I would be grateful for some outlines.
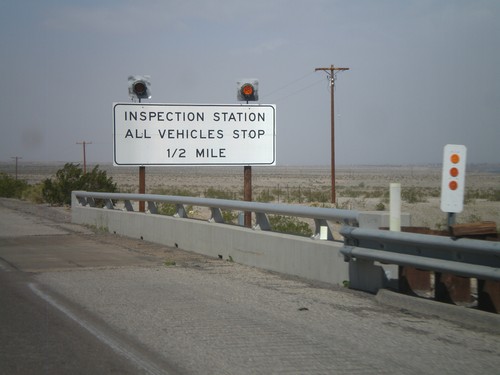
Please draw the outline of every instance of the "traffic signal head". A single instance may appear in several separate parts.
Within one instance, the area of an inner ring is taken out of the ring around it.
[[[258,80],[254,79],[247,79],[243,80],[237,82],[237,100],[242,101],[258,101]]]
[[[466,154],[466,147],[463,145],[445,145],[444,152],[441,191],[441,209],[443,212],[456,213],[463,211],[464,186],[465,180]]]
[[[141,99],[150,99],[151,97],[150,80],[150,76],[129,76],[128,81],[129,85],[128,87],[129,91],[129,95],[133,100],[134,98]]]

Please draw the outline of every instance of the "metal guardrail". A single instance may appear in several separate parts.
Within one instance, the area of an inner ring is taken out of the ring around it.
[[[272,214],[314,219],[315,224],[315,233],[312,238],[319,238],[322,227],[328,227],[328,239],[334,239],[328,221],[335,221],[343,223],[340,233],[344,238],[344,245],[340,250],[347,261],[359,258],[383,263],[414,267],[427,270],[450,273],[461,276],[493,280],[500,280],[500,242],[494,242],[462,238],[458,239],[448,237],[402,232],[395,232],[357,227],[361,212],[340,209],[241,201],[220,199],[143,194],[109,193],[74,191],[73,195],[82,206],[96,207],[96,200],[104,200],[106,209],[115,209],[115,201],[123,201],[125,210],[134,211],[131,201],[144,201],[148,203],[149,214],[158,214],[158,203],[176,204],[176,217],[189,218],[185,205],[208,207],[211,211],[210,222],[225,223],[221,210],[247,211],[255,213],[256,223],[254,229],[272,230],[267,215]]]
[[[210,222],[225,223],[221,210],[230,210],[251,212],[255,213],[256,223],[254,229],[271,230],[267,214],[273,214],[314,219],[315,225],[315,233],[312,238],[319,238],[321,227],[328,227],[328,239],[334,239],[327,221],[339,221],[346,225],[357,225],[359,216],[358,211],[330,208],[312,207],[293,205],[277,204],[220,199],[179,196],[173,196],[150,194],[137,194],[73,191],[73,195],[77,198],[79,203],[84,206],[96,207],[96,199],[104,200],[106,209],[115,209],[115,201],[123,201],[126,211],[134,211],[131,201],[147,201],[147,208],[150,214],[158,214],[158,203],[176,204],[177,211],[174,216],[188,219],[188,214],[185,208],[186,205],[208,207],[211,211]]]
[[[314,219],[315,231],[313,238],[320,238],[321,227],[328,227],[328,239],[333,239],[332,232],[328,221],[335,221],[343,223],[340,233],[344,238],[344,245],[340,250],[347,261],[359,258],[390,264],[413,267],[438,272],[446,272],[461,276],[492,280],[500,280],[500,242],[494,242],[462,238],[458,239],[447,237],[405,232],[395,232],[357,227],[360,213],[356,211],[328,208],[300,206],[294,205],[239,201],[224,199],[202,198],[168,195],[145,194],[105,193],[81,191],[74,191],[73,194],[82,206],[96,207],[96,200],[103,200],[106,209],[116,209],[115,201],[123,201],[125,210],[134,211],[132,201],[147,201],[148,214],[158,214],[158,204],[167,203],[176,205],[176,217],[189,218],[185,205],[209,207],[211,214],[210,222],[225,223],[221,210],[229,210],[255,213],[255,229],[272,230],[268,218],[268,214],[281,215]]]
[[[344,238],[344,246],[340,251],[348,261],[357,258],[404,266],[409,266],[431,271],[451,273],[460,276],[491,280],[500,280],[500,242],[495,242],[463,238],[459,239],[441,236],[360,228],[346,226],[341,229],[340,233]]]

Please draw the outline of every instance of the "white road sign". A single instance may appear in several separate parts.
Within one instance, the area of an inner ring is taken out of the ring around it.
[[[224,105],[200,104],[164,104],[114,103],[113,108],[113,165],[118,166],[150,165],[155,166],[184,165],[276,165],[276,109],[274,105],[250,105],[246,104]]]

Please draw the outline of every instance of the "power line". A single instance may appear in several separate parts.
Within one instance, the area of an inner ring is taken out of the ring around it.
[[[306,90],[314,86],[323,81],[323,77],[322,79],[314,82],[300,89],[294,91],[284,96],[280,97],[277,99],[273,100],[274,102],[278,102],[288,98]]]
[[[268,93],[264,96],[266,98],[273,95],[273,94],[282,90],[297,82],[298,82],[309,76],[313,74],[315,72],[310,72],[306,74],[284,85]]]

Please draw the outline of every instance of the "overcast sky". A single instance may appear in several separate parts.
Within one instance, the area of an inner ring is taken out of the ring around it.
[[[9,162],[14,155],[26,161],[81,162],[82,155],[81,141],[93,142],[87,149],[88,163],[112,163],[112,102],[128,102],[127,79],[130,74],[151,74],[153,103],[236,103],[236,80],[248,77],[259,78],[260,102],[277,106],[277,165],[330,165],[330,92],[326,74],[313,69],[332,65],[351,68],[337,75],[335,96],[336,110],[336,164],[420,164],[441,162],[443,146],[448,143],[466,144],[469,163],[500,162],[500,0],[250,0],[153,0],[149,1],[63,0],[0,0],[0,162]]]

